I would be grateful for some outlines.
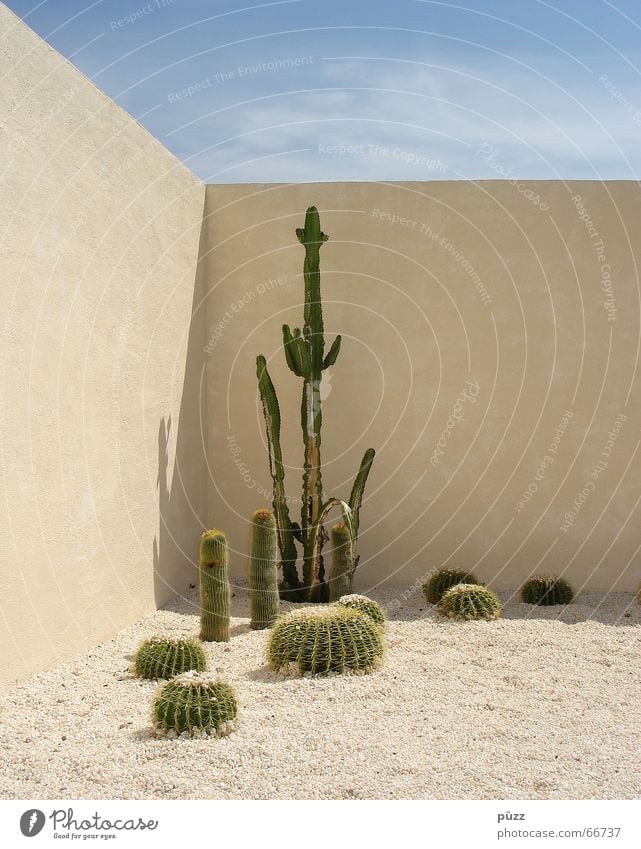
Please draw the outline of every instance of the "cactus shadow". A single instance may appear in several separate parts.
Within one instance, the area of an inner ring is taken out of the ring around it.
[[[284,684],[288,681],[292,680],[293,676],[289,676],[281,675],[270,670],[267,665],[264,665],[246,673],[245,677],[249,680],[261,683],[272,684]],[[302,679],[294,679],[298,681]]]
[[[206,521],[207,462],[204,452],[206,425],[204,420],[205,402],[203,396],[205,389],[202,379],[205,363],[204,341],[206,337],[205,292],[206,220],[203,216],[193,287],[193,293],[180,404],[175,435],[173,416],[161,417],[158,429],[158,475],[159,517],[158,532],[154,539],[152,552],[154,597],[156,608],[163,607],[186,591],[190,584],[197,584],[198,567],[197,558],[198,540]],[[174,460],[170,472],[170,456]],[[196,454],[198,448],[202,453]]]

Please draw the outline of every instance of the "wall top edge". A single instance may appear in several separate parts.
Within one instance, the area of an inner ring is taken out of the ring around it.
[[[287,182],[263,182],[205,183],[206,188],[228,188],[251,187],[274,188],[281,187],[343,185],[357,186],[362,185],[406,186],[443,185],[508,185],[513,181],[509,179],[471,179],[467,180],[448,179],[444,180],[351,180]],[[641,189],[641,181],[632,180],[544,179],[529,179],[525,177],[519,177],[513,179],[532,185],[544,184],[548,185],[553,184],[572,186],[577,185],[600,185],[609,186],[614,185],[635,186]]]

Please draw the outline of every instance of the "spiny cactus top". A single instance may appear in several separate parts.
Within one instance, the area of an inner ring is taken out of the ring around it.
[[[178,674],[192,670],[202,671],[206,669],[206,657],[201,645],[193,639],[177,639],[156,637],[145,641],[139,646],[134,659],[134,671],[137,676],[149,679],[169,679]]]
[[[524,603],[545,606],[570,604],[574,597],[574,592],[571,586],[565,579],[552,576],[533,576],[525,582],[521,590],[521,596]]]
[[[438,610],[440,614],[449,618],[467,620],[493,620],[501,617],[501,601],[495,593],[483,585],[467,584],[457,584],[446,592],[439,603]]]
[[[254,512],[251,519],[249,549],[249,586],[251,621],[251,629],[269,628],[275,622],[279,612],[279,601],[277,555],[277,534],[275,518],[272,511],[263,508]]]
[[[224,533],[216,529],[204,531],[201,536],[199,556],[201,563],[215,563],[222,562],[226,552],[226,538]]]
[[[296,671],[300,673],[325,674],[331,672],[346,672],[365,673],[370,672],[382,662],[384,652],[382,630],[367,615],[346,606],[333,605],[328,607],[298,609],[281,617],[272,629],[268,644],[268,659],[270,667],[275,671]]]
[[[223,736],[232,732],[236,728],[237,704],[235,693],[230,685],[205,673],[192,671],[178,676],[165,684],[159,690],[154,701],[152,717],[157,734],[171,737],[184,736],[204,736],[208,735]]]
[[[358,594],[349,594],[341,597],[337,604],[358,610],[370,617],[376,624],[381,625],[385,623],[387,617],[385,611],[382,606],[372,599],[366,596]]]
[[[429,604],[438,604],[445,593],[452,587],[461,583],[465,583],[478,585],[480,583],[472,572],[455,569],[441,569],[434,572],[429,576],[427,581],[423,584],[422,590]]]

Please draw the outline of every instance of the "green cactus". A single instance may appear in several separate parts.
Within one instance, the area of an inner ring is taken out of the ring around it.
[[[333,605],[328,607],[306,608],[292,611],[279,619],[270,633],[267,652],[269,665],[273,671],[325,674],[329,672],[345,672],[368,673],[381,664],[384,652],[382,630],[365,614],[345,606]]]
[[[266,509],[259,509],[252,516],[250,533],[249,590],[252,629],[262,629],[271,627],[277,618],[279,611],[279,601],[277,559],[277,537],[276,524],[273,513]]]
[[[358,594],[343,595],[338,602],[339,605],[355,609],[365,614],[376,624],[382,626],[386,623],[387,616],[384,608],[375,601],[366,596]]]
[[[206,669],[206,657],[201,645],[194,640],[188,639],[176,639],[156,637],[145,641],[141,644],[135,654],[133,669],[136,676],[148,679],[167,679],[172,678],[176,675],[191,670],[202,671]]]
[[[552,576],[533,576],[524,583],[521,589],[521,597],[523,602],[534,605],[548,606],[569,604],[574,599],[574,592],[571,586],[565,579]]]
[[[322,549],[327,537],[322,523],[329,510],[339,505],[352,537],[353,570],[357,566],[359,557],[356,551],[360,510],[364,489],[375,454],[372,448],[365,452],[347,504],[336,499],[323,500],[321,457],[321,436],[322,416],[321,391],[322,373],[336,362],[341,347],[341,335],[337,336],[326,354],[320,284],[320,249],[328,237],[321,229],[318,211],[314,206],[307,208],[304,227],[296,230],[297,239],[305,247],[304,275],[304,310],[302,330],[284,325],[282,330],[284,351],[287,365],[296,376],[303,379],[301,418],[304,448],[302,505],[300,526],[291,521],[284,486],[284,467],[280,442],[280,410],[274,386],[263,355],[257,357],[257,377],[266,426],[270,472],[273,484],[273,508],[277,523],[278,541],[283,577],[284,596],[293,601],[328,600],[329,595],[325,582]],[[303,574],[301,582],[298,574],[296,541],[302,546]]]
[[[329,579],[329,602],[338,601],[341,597],[351,593],[353,570],[352,537],[349,529],[345,524],[341,523],[333,526],[331,530],[332,562]]]
[[[441,569],[434,572],[429,576],[427,581],[422,586],[422,590],[428,603],[433,604],[437,604],[448,590],[452,587],[462,583],[479,585],[480,583],[472,572],[454,569]]]
[[[183,734],[187,736],[226,735],[235,730],[237,715],[237,700],[232,686],[203,672],[191,671],[178,676],[165,684],[159,690],[153,703],[152,721],[158,734],[173,737]]]
[[[454,619],[467,620],[492,620],[500,618],[502,608],[500,600],[495,593],[483,585],[462,583],[450,588],[443,596],[438,605],[438,612],[443,616]]]
[[[228,576],[228,548],[225,536],[220,530],[204,531],[201,539],[199,556],[200,566],[200,588],[201,622],[200,639],[204,641],[229,642],[230,602],[230,590]]]

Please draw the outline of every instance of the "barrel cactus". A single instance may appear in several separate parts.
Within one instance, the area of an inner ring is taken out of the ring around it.
[[[450,588],[443,596],[437,608],[440,614],[449,618],[467,620],[491,620],[498,619],[501,615],[501,601],[495,593],[483,585],[464,583]]]
[[[381,629],[366,615],[347,606],[333,605],[328,607],[298,609],[283,616],[278,620],[271,632],[267,650],[269,666],[275,671],[319,674],[352,672],[357,673],[369,673],[382,663],[384,649]]]
[[[190,670],[202,671],[206,669],[206,657],[201,645],[193,639],[177,639],[156,637],[145,641],[139,647],[134,658],[134,672],[137,676],[148,679],[168,679]]]
[[[277,553],[277,534],[275,518],[269,509],[259,509],[252,516],[250,533],[249,590],[252,629],[261,629],[271,627],[277,618],[279,611],[279,599]]]
[[[423,584],[422,590],[429,604],[438,604],[446,592],[452,587],[462,583],[478,585],[481,584],[473,573],[456,569],[441,569],[434,572],[429,576],[427,581]]]
[[[358,610],[368,616],[378,625],[383,625],[387,618],[386,613],[382,606],[372,599],[366,596],[358,594],[343,595],[338,602],[339,605]]]
[[[343,522],[333,526],[331,530],[332,559],[329,580],[329,601],[333,602],[350,593],[352,588],[352,578],[354,569],[353,556],[353,543],[349,528]]]
[[[523,602],[534,605],[548,606],[569,604],[574,599],[574,590],[565,579],[552,576],[533,576],[527,580],[521,589],[521,597]]]
[[[199,557],[200,565],[201,641],[229,642],[230,600],[230,592],[228,576],[228,549],[225,535],[219,530],[204,531],[201,539]]]
[[[174,737],[184,734],[188,736],[204,736],[208,735],[223,736],[235,730],[237,715],[237,702],[235,694],[230,685],[205,673],[194,670],[180,675],[163,685],[157,693],[153,706],[153,724],[158,734]]]

